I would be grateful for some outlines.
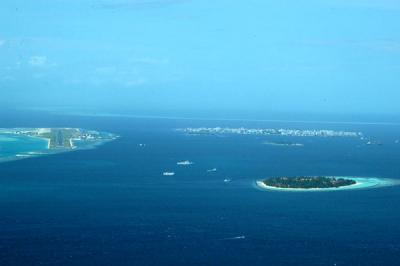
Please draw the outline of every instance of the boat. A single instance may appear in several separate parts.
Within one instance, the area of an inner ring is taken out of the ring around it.
[[[194,164],[194,163],[188,160],[184,160],[186,161],[181,161],[177,162],[177,165],[184,165],[185,166]]]
[[[163,175],[166,176],[174,176],[175,174],[175,172],[163,172]]]

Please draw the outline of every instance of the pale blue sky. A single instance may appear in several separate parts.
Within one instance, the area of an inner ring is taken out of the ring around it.
[[[345,113],[400,113],[400,2],[392,0],[367,0],[283,1],[249,0],[243,1],[163,0],[2,0],[0,4],[0,105],[10,107],[33,107],[64,106],[101,108],[105,111],[115,108],[141,110],[194,110],[271,111]]]

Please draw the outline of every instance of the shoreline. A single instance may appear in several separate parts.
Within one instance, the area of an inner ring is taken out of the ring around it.
[[[47,150],[50,150],[50,139],[48,138],[46,138],[38,136],[26,136],[28,137],[35,138],[46,141],[47,143]]]
[[[398,185],[400,184],[400,181],[393,180],[384,178],[372,177],[360,177],[338,176],[334,176],[337,178],[341,178],[354,180],[356,183],[351,185],[339,187],[325,188],[285,188],[269,186],[264,183],[263,180],[256,180],[255,183],[256,187],[262,190],[267,191],[295,192],[323,192],[338,191],[360,189],[365,189],[381,187],[387,186]]]

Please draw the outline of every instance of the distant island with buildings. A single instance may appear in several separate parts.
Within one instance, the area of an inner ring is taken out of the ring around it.
[[[245,128],[213,127],[202,127],[194,128],[188,127],[190,128],[177,129],[177,130],[188,134],[199,135],[214,135],[227,134],[250,135],[271,135],[284,136],[307,137],[362,137],[364,133],[358,132],[344,131],[340,131],[321,129],[315,129],[317,130],[309,129],[305,130],[299,129],[277,129]]]

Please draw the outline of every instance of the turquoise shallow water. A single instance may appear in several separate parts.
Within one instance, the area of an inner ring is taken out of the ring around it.
[[[34,152],[42,152],[47,150],[48,142],[43,139],[25,136],[1,133],[0,136],[0,162],[8,160],[17,159],[23,157],[33,156],[35,154],[28,154]]]

